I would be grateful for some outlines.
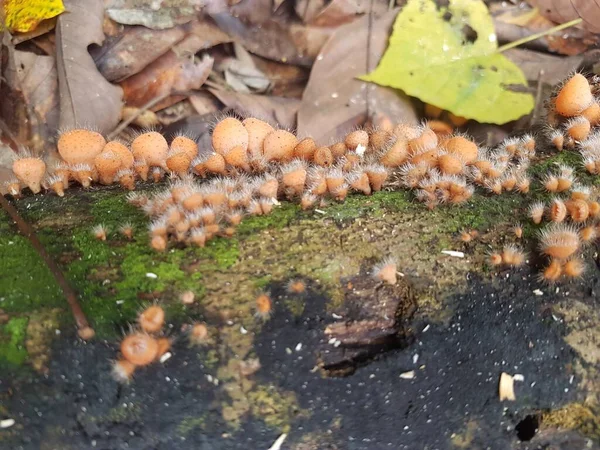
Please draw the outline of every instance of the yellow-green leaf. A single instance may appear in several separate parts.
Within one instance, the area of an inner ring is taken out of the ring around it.
[[[396,19],[388,47],[377,68],[361,79],[400,89],[425,102],[450,111],[456,115],[484,122],[502,124],[525,115],[533,109],[534,101],[532,94],[522,92],[528,83],[520,68],[497,51],[497,43],[493,23],[486,6],[481,0],[449,0],[449,7],[439,7],[431,0],[409,0]],[[516,92],[514,87],[521,88],[521,92]]]
[[[64,6],[62,0],[6,0],[3,2],[5,23],[3,24],[10,32],[26,32],[31,31],[36,28],[41,21],[55,17],[64,11]]]

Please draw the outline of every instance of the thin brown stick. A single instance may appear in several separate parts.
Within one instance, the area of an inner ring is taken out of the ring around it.
[[[538,73],[536,94],[535,99],[534,109],[532,115],[530,123],[531,128],[538,121],[540,114],[542,98],[542,88],[543,84],[542,80],[545,73],[544,69],[540,69]]]
[[[373,19],[373,6],[374,0],[370,0],[369,6],[368,19],[368,23],[366,53],[366,72],[364,73],[369,73],[373,70],[371,66],[372,62],[371,54],[372,34],[374,17]],[[366,115],[366,119],[369,120],[372,118],[371,115],[373,112],[371,106],[370,90],[371,86],[367,84],[365,91]]]
[[[179,92],[168,92],[152,99],[141,107],[131,116],[127,119],[121,122],[107,137],[108,140],[113,140],[128,126],[139,116],[170,96],[174,96],[187,95],[187,93]]]
[[[74,317],[79,331],[86,329],[91,329],[87,320],[78,302],[76,293],[70,286],[59,268],[55,262],[47,252],[32,228],[20,215],[16,209],[4,196],[0,195],[0,204],[12,219],[21,233],[26,237],[48,267],[64,294]]]

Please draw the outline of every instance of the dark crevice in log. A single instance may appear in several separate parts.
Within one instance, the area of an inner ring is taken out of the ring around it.
[[[324,343],[319,350],[320,367],[330,376],[343,376],[351,374],[359,367],[381,354],[394,349],[407,347],[414,340],[410,322],[416,310],[416,303],[411,289],[401,278],[395,286],[383,284],[366,275],[362,275],[345,281],[343,308],[336,313],[343,318],[324,329]]]

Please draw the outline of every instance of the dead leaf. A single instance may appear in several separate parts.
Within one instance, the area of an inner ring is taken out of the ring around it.
[[[295,10],[297,15],[302,19],[304,23],[308,23],[312,21],[323,9],[327,3],[327,0],[298,0],[295,4]]]
[[[248,115],[279,124],[282,128],[294,129],[296,124],[296,116],[300,102],[299,100],[280,97],[276,97],[246,94],[242,94],[230,91],[209,89],[210,92],[228,107],[243,115]]]
[[[108,80],[118,82],[141,71],[145,67],[167,51],[174,45],[183,39],[186,33],[182,27],[177,27],[165,30],[154,30],[139,26],[126,27],[124,32],[116,37],[107,39],[104,45],[93,50],[92,55],[100,73]]]
[[[292,24],[289,28],[290,36],[299,52],[312,60],[315,59],[327,41],[335,31],[335,28],[331,27],[321,27],[309,26],[301,24]]]
[[[239,18],[245,23],[249,25],[260,25],[274,19],[280,21],[287,21],[290,17],[285,13],[276,15],[272,13],[274,0],[240,0],[238,1],[226,0],[229,5],[228,9],[232,16]]]
[[[124,80],[121,84],[127,106],[142,107],[151,100],[160,97],[165,97],[176,91],[184,92],[193,89],[199,89],[206,80],[212,69],[214,60],[206,54],[203,60],[197,63],[190,57],[178,57],[174,51],[170,50],[140,72]],[[173,103],[173,102],[161,102],[151,109],[157,111]]]
[[[125,106],[122,110],[122,119],[126,121],[131,119],[129,118],[134,117],[136,118],[131,122],[137,126],[142,128],[149,129],[159,125],[159,121],[157,116],[153,111],[147,110],[140,112],[140,109],[135,107],[129,107]]]
[[[376,66],[386,47],[390,30],[398,10],[393,10],[375,19],[372,25],[370,46],[368,45],[369,27],[369,20],[367,16],[338,28],[323,48],[314,65],[298,113],[298,135],[303,136],[311,136],[322,142],[339,137],[354,127],[363,124],[375,114],[382,114],[394,122],[416,122],[416,115],[410,100],[394,90],[356,80],[357,76],[367,73]],[[369,47],[371,54],[367,57]]]
[[[170,125],[183,119],[192,116],[196,114],[195,110],[191,103],[186,101],[180,101],[161,110],[156,113],[156,114],[160,123],[163,127]]]
[[[497,36],[500,43],[506,43],[530,36],[532,34],[548,30],[557,24],[540,14],[538,9],[520,5],[509,6],[496,4],[489,9],[492,13]],[[554,33],[524,44],[521,48],[551,52],[567,55],[579,55],[591,47],[595,46],[598,42],[598,37],[577,27],[571,27],[559,33]]]
[[[46,33],[45,35],[34,38],[31,41],[34,45],[40,49],[47,55],[51,56],[56,57],[56,52],[55,33]]]
[[[189,116],[171,124],[164,129],[163,133],[168,139],[179,134],[193,136],[198,144],[200,151],[208,151],[212,148],[211,139],[211,132],[217,116],[216,114],[206,114],[204,115],[195,115]]]
[[[584,59],[583,56],[560,57],[529,50],[515,48],[504,52],[507,57],[519,66],[528,80],[533,81],[538,80],[540,70],[544,71],[542,79],[544,83],[554,85],[560,82],[567,77],[567,75],[580,66]]]
[[[173,50],[179,55],[191,55],[196,53],[201,50],[205,50],[220,44],[231,42],[231,37],[217,27],[209,18],[206,19],[196,20],[184,26],[187,34],[184,40],[178,44]]]
[[[109,17],[116,22],[127,25],[142,25],[148,28],[155,29],[165,29],[189,22],[195,17],[203,6],[205,2],[201,0],[183,0],[179,1],[151,0],[110,0],[106,6],[106,12]]]
[[[600,4],[595,0],[530,0],[530,4],[539,9],[540,13],[554,22],[559,23],[564,23],[579,18],[583,19],[582,27],[593,33],[600,33]]]
[[[372,5],[372,12],[378,14],[384,13],[388,8],[387,2],[380,2],[382,1],[372,2],[369,0],[332,0],[312,19],[307,23],[317,26],[325,26],[334,27],[351,22],[369,11]]]
[[[55,58],[51,56],[39,55],[30,52],[16,51],[15,58],[20,85],[25,101],[30,112],[29,116],[31,129],[30,146],[41,152],[55,134],[59,121],[58,83]]]
[[[262,93],[268,90],[271,84],[269,79],[256,66],[250,54],[238,43],[234,43],[235,58],[227,58],[220,63],[218,69],[220,72],[224,72],[225,81],[234,91],[248,94],[252,92],[258,93]]]
[[[307,68],[277,62],[257,56],[253,56],[253,60],[257,67],[269,80],[271,84],[269,91],[270,95],[291,98],[301,98],[311,71]]]
[[[101,44],[104,38],[102,27],[104,12],[103,3],[93,0],[65,0],[66,11],[59,17],[56,29],[57,64],[60,100],[60,118],[59,127],[64,128],[86,125],[95,127],[101,132],[109,132],[120,120],[122,92],[120,88],[109,83],[98,71],[86,48],[92,44]]]
[[[202,90],[200,91],[196,91],[188,97],[188,99],[196,112],[200,115],[204,115],[214,113],[221,109],[221,105],[219,101],[212,95],[208,91]]]
[[[227,11],[220,11],[210,13],[211,17],[223,32],[243,43],[245,48],[252,53],[274,60],[296,65],[309,66],[312,64],[312,58],[302,53],[297,47],[290,35],[289,26],[278,22],[269,17],[266,21],[258,25],[246,23],[239,18],[233,16]]]
[[[2,39],[2,45],[1,47],[3,55],[0,55],[0,64],[2,68],[0,86],[0,118],[4,123],[0,122],[0,134],[7,144],[9,144],[15,151],[19,145],[28,145],[31,132],[27,104],[21,86],[15,49],[11,41],[9,33],[4,33]]]
[[[515,4],[515,7],[502,7],[498,8],[500,15],[495,16],[495,20],[497,20],[504,23],[516,25],[524,27],[536,17],[540,14],[537,8],[517,7]],[[492,12],[491,8],[489,12]]]
[[[12,44],[16,45],[34,38],[44,35],[55,28],[57,17],[45,20],[40,23],[32,30],[28,32],[24,33],[16,33],[12,38]]]

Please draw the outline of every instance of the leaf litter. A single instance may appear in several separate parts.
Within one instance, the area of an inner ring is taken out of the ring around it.
[[[450,0],[448,8],[438,8],[432,0],[410,0],[396,19],[388,48],[376,70],[361,79],[400,89],[426,102],[449,111],[456,115],[484,122],[503,124],[529,113],[533,108],[534,102],[532,94],[512,90],[513,86],[527,89],[527,82],[520,69],[503,55],[496,52],[497,46],[493,23],[484,2],[476,0]]]

